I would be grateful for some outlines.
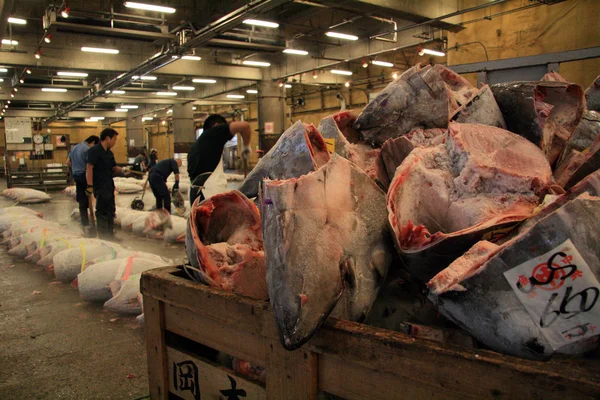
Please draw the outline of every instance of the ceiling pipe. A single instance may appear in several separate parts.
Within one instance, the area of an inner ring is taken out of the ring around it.
[[[452,13],[440,16],[421,23],[418,23],[402,27],[402,28],[391,31],[380,33],[369,37],[369,39],[376,39],[379,37],[386,36],[390,34],[404,31],[423,26],[430,25],[434,23],[442,21],[442,20],[461,15],[470,12],[475,11],[496,5],[497,5],[505,2],[509,0],[496,0],[489,3],[476,6],[457,11]]]
[[[0,0],[0,38],[4,38],[6,30],[8,23],[8,18],[10,15],[14,4],[14,0]]]
[[[84,104],[102,95],[108,90],[115,90],[131,82],[131,78],[135,75],[141,76],[150,73],[167,65],[177,60],[173,56],[181,56],[195,48],[205,44],[211,39],[223,32],[228,30],[240,24],[249,14],[260,14],[291,1],[292,0],[254,0],[248,4],[228,14],[214,22],[197,31],[193,37],[183,43],[179,44],[172,43],[171,47],[158,55],[152,57],[131,70],[122,74],[103,85],[99,85],[80,100],[60,109],[54,116],[44,122],[50,122],[69,113]]]
[[[273,78],[274,81],[281,79],[285,79],[294,76],[319,70],[331,68],[343,62],[350,62],[360,60],[364,58],[372,58],[382,54],[406,49],[421,45],[425,45],[436,42],[444,42],[440,39],[433,39],[429,40],[426,40],[403,46],[396,47],[375,52],[347,59],[340,61],[318,66],[288,74]]]

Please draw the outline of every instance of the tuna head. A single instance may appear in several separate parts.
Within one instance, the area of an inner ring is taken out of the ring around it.
[[[203,283],[242,295],[263,300],[267,299],[264,258],[261,233],[260,218],[256,206],[237,190],[213,196],[202,202],[195,202],[191,210],[187,228],[186,249],[190,263],[196,270],[195,277]]]
[[[354,124],[354,128],[361,132],[366,141],[379,146],[389,139],[404,135],[416,128],[446,128],[450,117],[459,108],[471,100],[477,91],[468,81],[452,71],[440,65],[420,69],[418,65],[404,73],[390,84],[372,101],[367,105]]]
[[[289,350],[298,348],[309,339],[335,308],[334,316],[360,322],[365,319],[385,278],[391,259],[392,247],[388,239],[386,224],[385,195],[369,177],[351,162],[334,154],[330,162],[318,170],[300,178],[283,181],[263,181],[260,192],[269,295],[283,346]]]
[[[243,182],[240,191],[250,198],[257,196],[259,183],[265,178],[274,179],[284,179],[295,178],[313,171],[326,163],[329,159],[329,154],[322,136],[314,126],[298,121],[285,131],[273,147],[258,163]]]

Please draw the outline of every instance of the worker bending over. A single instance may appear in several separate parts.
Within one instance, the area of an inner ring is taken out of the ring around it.
[[[181,159],[173,159],[171,158],[160,161],[151,169],[149,177],[149,183],[156,200],[156,209],[164,209],[170,213],[171,213],[171,197],[166,182],[171,173],[175,173],[175,183],[172,188],[173,194],[175,194],[179,189],[179,169],[182,163]]]
[[[89,196],[93,194],[96,199],[96,218],[98,235],[101,239],[116,240],[114,233],[114,223],[116,207],[115,200],[113,175],[118,174],[129,175],[129,171],[127,167],[121,168],[117,166],[114,156],[111,150],[116,144],[118,134],[113,128],[105,128],[100,135],[100,142],[88,150],[87,154],[86,177],[87,187],[86,192]]]
[[[148,160],[147,159],[146,153],[143,149],[138,156],[134,159],[134,161],[132,169],[134,171],[141,172],[145,172],[147,169]]]
[[[67,161],[67,165],[71,167],[73,179],[76,186],[76,201],[78,201],[82,227],[85,235],[89,235],[89,219],[88,215],[89,201],[86,192],[87,183],[86,180],[86,157],[88,150],[99,142],[99,137],[95,135],[91,135],[84,141],[74,146],[68,156]]]
[[[230,140],[239,132],[243,141],[242,160],[247,163],[251,154],[250,142],[251,132],[250,126],[247,122],[239,121],[235,121],[228,123],[225,118],[217,114],[212,114],[205,120],[202,133],[192,146],[188,154],[188,173],[191,180],[190,195],[190,204],[193,205],[195,200],[199,197],[201,202],[204,198],[201,192],[201,188],[220,162],[225,144]]]

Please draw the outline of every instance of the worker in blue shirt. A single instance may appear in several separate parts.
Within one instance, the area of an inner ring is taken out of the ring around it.
[[[68,156],[66,164],[71,167],[73,179],[76,186],[76,200],[79,205],[82,226],[85,234],[89,226],[89,221],[88,212],[89,204],[88,197],[85,191],[87,186],[86,175],[87,151],[99,142],[99,137],[95,135],[91,135],[84,141],[74,146]]]

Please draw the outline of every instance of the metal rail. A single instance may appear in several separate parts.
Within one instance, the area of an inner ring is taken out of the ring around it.
[[[45,120],[46,124],[63,116],[76,109],[82,105],[104,94],[108,90],[115,90],[129,83],[134,75],[142,76],[161,68],[175,61],[194,48],[202,45],[223,32],[228,30],[242,23],[242,20],[250,14],[260,14],[292,1],[290,0],[255,0],[242,7],[226,15],[214,22],[195,32],[193,37],[184,43],[179,44],[173,43],[165,50],[150,58],[133,69],[120,75],[112,80],[89,91],[88,94],[79,100],[59,109],[54,116]]]

